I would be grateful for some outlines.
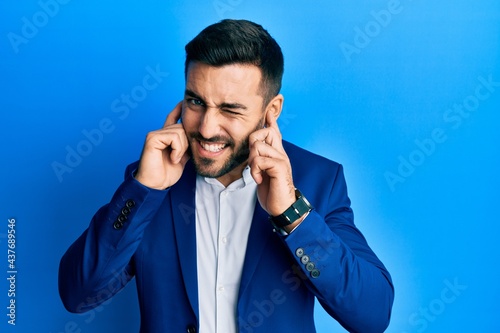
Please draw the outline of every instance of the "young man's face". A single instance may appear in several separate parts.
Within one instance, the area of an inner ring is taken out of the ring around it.
[[[249,152],[248,147],[248,138],[251,133],[264,127],[265,114],[263,104],[263,97],[260,93],[261,71],[257,66],[251,65],[232,64],[221,67],[215,67],[196,62],[189,65],[187,74],[185,95],[183,103],[182,122],[188,138],[192,157],[198,173],[206,177],[218,178],[225,185],[241,177],[241,173],[246,164]]]

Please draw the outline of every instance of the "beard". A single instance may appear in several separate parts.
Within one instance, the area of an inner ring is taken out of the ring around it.
[[[244,140],[236,144],[232,138],[226,137],[216,136],[208,139],[203,137],[199,132],[189,134],[190,141],[189,143],[188,154],[192,158],[197,173],[201,176],[211,178],[218,178],[230,172],[243,163],[247,161],[250,153],[249,146],[249,135],[255,131],[261,129],[263,126],[263,118],[256,127],[248,134]],[[195,157],[192,152],[192,145],[194,145],[196,141],[215,142],[223,142],[227,145],[225,149],[232,149],[232,153],[224,162],[221,167],[217,169],[214,166],[218,160],[204,157]]]

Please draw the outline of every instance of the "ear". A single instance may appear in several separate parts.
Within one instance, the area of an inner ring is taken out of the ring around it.
[[[266,107],[265,113],[270,112],[273,114],[276,119],[278,118],[281,113],[283,106],[284,99],[283,95],[279,94],[278,94],[270,101]]]

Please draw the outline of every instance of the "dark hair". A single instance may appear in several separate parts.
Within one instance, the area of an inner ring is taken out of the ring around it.
[[[186,77],[190,62],[199,62],[217,67],[233,64],[251,64],[260,68],[262,75],[262,80],[260,84],[260,92],[264,99],[264,106],[266,106],[271,99],[278,94],[281,88],[281,82],[284,69],[284,64],[283,55],[280,47],[277,43],[262,26],[247,20],[237,20],[225,19],[204,29],[192,40],[185,47],[186,52],[185,71]]]

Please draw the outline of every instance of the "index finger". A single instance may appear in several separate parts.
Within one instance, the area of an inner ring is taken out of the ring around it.
[[[274,128],[279,134],[280,132],[277,122],[277,118],[273,113],[269,111],[266,115],[266,127]]]
[[[278,125],[277,122],[277,117],[273,112],[269,111],[266,115],[266,127],[272,130],[273,131],[281,138],[282,135]]]
[[[182,101],[178,103],[174,108],[168,115],[164,124],[163,127],[164,128],[168,126],[176,124],[179,119],[181,118],[182,108]]]
[[[282,135],[277,124],[276,118],[272,112],[267,112],[265,116],[265,121],[266,127],[256,131],[251,134],[249,138],[250,146],[254,146],[255,143],[259,141],[267,144],[278,150],[283,150],[282,143],[281,144],[282,139]]]

